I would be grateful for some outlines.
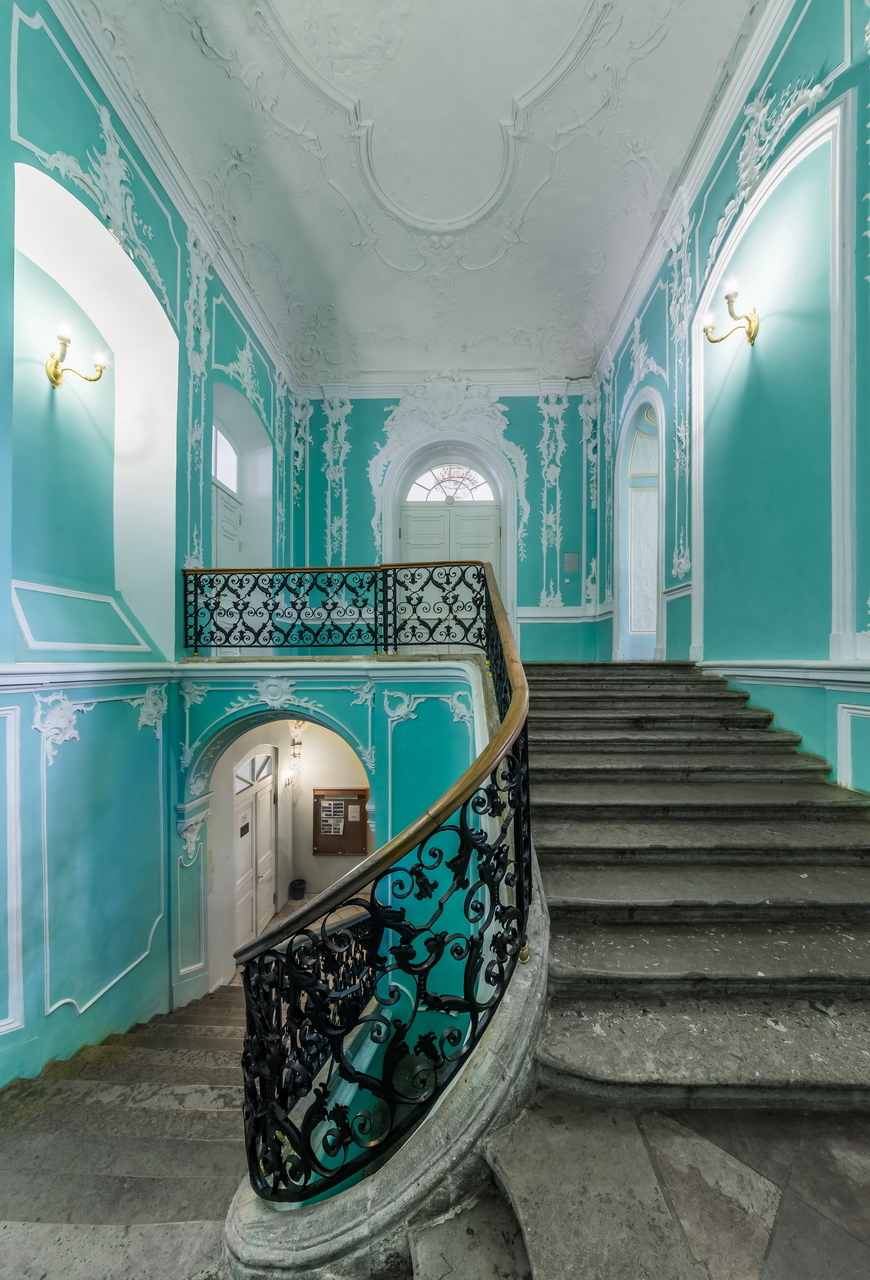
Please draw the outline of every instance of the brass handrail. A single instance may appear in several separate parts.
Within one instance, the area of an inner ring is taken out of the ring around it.
[[[237,964],[243,964],[338,908],[413,850],[483,786],[521,733],[527,717],[529,694],[525,673],[491,564],[477,560],[451,561],[451,564],[482,567],[511,686],[511,701],[498,730],[472,764],[452,786],[411,824],[306,905],[234,952]],[[339,566],[334,571],[343,573],[394,568],[410,568],[407,564],[373,566]],[[241,573],[269,573],[273,570],[231,570]],[[330,572],[326,569],[306,569],[299,572]],[[420,562],[420,568],[444,562]],[[215,570],[188,571],[209,575]]]

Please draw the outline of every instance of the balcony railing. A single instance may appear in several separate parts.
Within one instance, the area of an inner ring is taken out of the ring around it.
[[[517,960],[524,958],[531,880],[527,736],[528,691],[524,672],[490,566],[477,562],[342,569],[186,571],[187,639],[191,647],[343,648],[466,645],[485,653],[500,725],[473,765],[409,827],[308,904],[235,953],[243,972],[246,1006],[244,1123],[250,1178],[255,1191],[266,1200],[299,1202],[339,1190],[383,1164],[425,1117],[474,1051],[508,987]]]

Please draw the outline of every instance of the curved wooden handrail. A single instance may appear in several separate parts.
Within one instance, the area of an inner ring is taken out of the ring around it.
[[[528,712],[529,692],[524,670],[491,565],[487,562],[469,560],[450,563],[481,567],[484,572],[490,602],[498,629],[512,692],[510,704],[498,730],[472,764],[442,796],[401,832],[310,902],[233,953],[237,964],[243,964],[342,906],[415,848],[443,823],[480,788],[488,783],[491,775],[522,731]],[[412,568],[407,564],[382,566],[340,567],[342,573],[388,568]],[[325,569],[306,569],[299,572],[329,572]],[[232,570],[241,573],[270,571],[266,570]],[[444,562],[426,562],[426,566]],[[208,575],[208,570],[196,571]]]

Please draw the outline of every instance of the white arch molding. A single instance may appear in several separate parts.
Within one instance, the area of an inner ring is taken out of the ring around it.
[[[399,514],[410,487],[420,474],[428,468],[448,461],[465,462],[479,471],[490,484],[501,510],[502,536],[500,542],[500,564],[494,566],[506,609],[513,625],[515,620],[517,567],[517,486],[514,472],[504,455],[487,442],[476,438],[450,434],[440,438],[433,438],[416,446],[410,446],[390,463],[384,482],[382,554],[384,563],[396,563],[402,558],[399,534]]]
[[[105,225],[85,205],[50,176],[32,166],[18,163],[15,168],[15,247],[49,275],[73,298],[104,336],[113,353],[115,381],[114,532],[116,588],[166,657],[175,657],[175,494],[179,345],[176,333],[143,275]],[[45,334],[47,354],[56,333]]]
[[[831,148],[831,391],[832,583],[830,642],[830,660],[870,658],[870,631],[857,634],[856,593],[855,394],[854,364],[855,358],[854,254],[855,236],[854,194],[855,184],[853,149],[850,144],[855,128],[855,90],[850,90],[803,128],[766,174],[740,214],[724,244],[697,303],[691,329],[692,373],[691,457],[692,525],[692,599],[690,660],[704,659],[704,449],[705,436],[704,367],[708,352],[703,330],[707,313],[717,304],[735,251],[774,190],[816,148],[827,143]]]
[[[613,661],[618,660],[621,623],[621,564],[622,558],[621,537],[622,471],[625,449],[629,447],[635,430],[638,426],[638,415],[645,407],[652,407],[657,420],[658,460],[659,481],[658,486],[658,526],[656,635],[655,640],[654,660],[663,661],[666,655],[666,599],[664,593],[664,556],[666,495],[665,491],[666,463],[665,426],[666,418],[663,398],[655,387],[647,386],[639,389],[623,415],[617,445],[614,469],[614,520],[615,542],[613,562],[614,590]]]

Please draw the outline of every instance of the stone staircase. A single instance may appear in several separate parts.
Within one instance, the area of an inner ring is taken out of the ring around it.
[[[746,706],[747,694],[729,690],[724,680],[689,664],[530,665],[529,669],[533,830],[552,922],[549,1016],[539,1055],[544,1083],[591,1096],[660,1105],[870,1105],[870,797],[828,784],[828,763],[797,751],[798,736],[770,729],[771,714]]]
[[[233,985],[95,1046],[85,1047],[69,1060],[50,1063],[36,1080],[17,1080],[0,1094],[0,1274],[25,1280],[212,1280],[220,1275],[224,1215],[247,1169],[242,1135],[240,1058],[244,1023],[242,987]]]

